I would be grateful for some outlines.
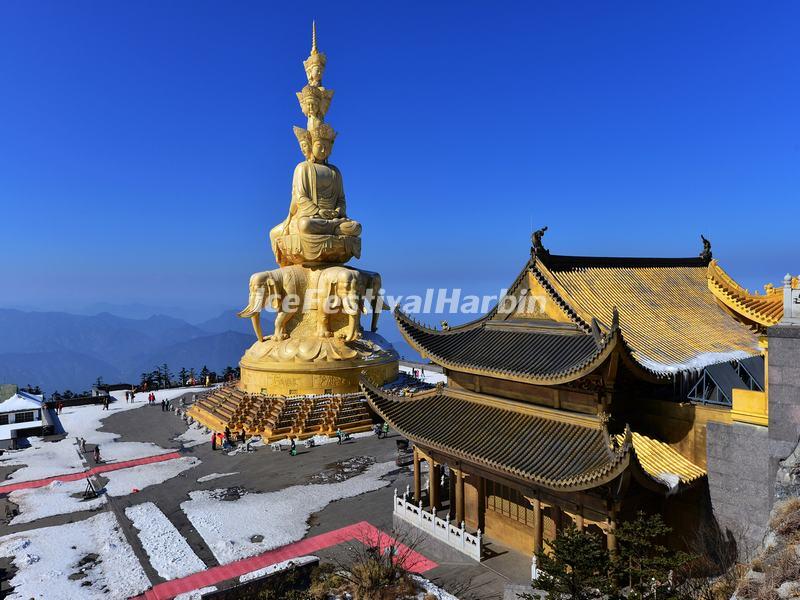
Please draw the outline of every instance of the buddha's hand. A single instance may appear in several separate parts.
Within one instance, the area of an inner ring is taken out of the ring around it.
[[[328,220],[332,220],[338,217],[338,213],[334,210],[326,209],[320,209],[319,214],[320,218]]]

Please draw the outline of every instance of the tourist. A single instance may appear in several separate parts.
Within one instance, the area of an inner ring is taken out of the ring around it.
[[[109,397],[107,396],[105,396],[103,402],[104,407],[103,410],[108,410],[109,408]]]
[[[384,421],[382,428],[382,432],[383,436],[384,439],[388,437],[389,427],[388,421]]]
[[[343,441],[343,433],[340,428],[337,428],[336,435],[338,439],[337,441],[337,445],[341,445]]]
[[[242,428],[240,432],[239,439],[240,443],[244,443],[246,435],[245,432],[244,428]]]
[[[231,432],[228,426],[226,425],[224,432],[226,442],[231,443]]]
[[[216,449],[217,434],[216,433],[212,431],[211,437],[212,451],[215,451]]]
[[[95,445],[94,452],[94,460],[96,464],[99,464],[100,460],[100,455],[99,444]]]
[[[59,401],[56,406],[56,410],[57,414],[61,414],[63,406],[63,402]]]
[[[295,457],[297,453],[296,446],[295,438],[290,438],[290,455]]]
[[[163,413],[166,409],[166,400],[163,398],[162,397],[161,404],[161,410]]]

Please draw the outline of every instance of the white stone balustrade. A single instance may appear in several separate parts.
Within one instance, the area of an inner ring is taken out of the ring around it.
[[[393,514],[404,521],[416,527],[477,561],[481,560],[481,530],[474,535],[466,531],[464,521],[458,526],[451,524],[449,518],[443,520],[434,514],[423,510],[421,500],[418,505],[407,501],[409,494],[408,488],[402,496],[398,496],[395,488],[393,504]]]

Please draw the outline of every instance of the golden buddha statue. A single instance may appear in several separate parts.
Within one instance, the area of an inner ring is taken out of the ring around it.
[[[294,126],[294,131],[306,160],[298,164],[294,170],[290,208],[287,218],[270,231],[270,243],[278,265],[337,263],[343,263],[354,257],[360,257],[360,241],[361,225],[347,216],[341,172],[328,161],[337,134],[324,120],[334,92],[321,87],[326,58],[316,47],[316,30],[314,25],[312,32],[312,49],[309,57],[304,63],[308,83],[297,95],[302,112],[307,118],[307,130]]]
[[[303,64],[308,82],[297,95],[301,110],[307,119],[307,128],[293,127],[303,158],[293,170],[290,206],[286,218],[269,232],[270,245],[280,268],[254,273],[250,280],[248,304],[238,316],[251,319],[256,339],[241,360],[242,388],[253,392],[267,391],[275,394],[318,393],[333,389],[338,393],[357,391],[359,374],[366,369],[376,381],[394,377],[397,372],[397,355],[389,343],[376,333],[381,305],[381,276],[377,273],[358,269],[344,264],[361,253],[361,224],[348,216],[342,174],[329,160],[337,133],[324,120],[334,92],[321,86],[326,58],[316,47],[316,29],[313,25],[311,54]],[[276,312],[273,335],[265,336],[261,324],[261,312],[271,307]],[[361,325],[361,314],[372,311],[371,326],[365,331]]]

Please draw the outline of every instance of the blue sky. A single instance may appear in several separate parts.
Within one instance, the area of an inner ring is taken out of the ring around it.
[[[800,46],[797,42],[799,3],[663,2],[404,3],[143,1],[139,2],[39,2],[4,0],[0,5],[0,195],[3,229],[0,239],[0,306],[71,309],[99,301],[199,307],[239,306],[245,300],[248,274],[274,266],[266,235],[288,210],[291,170],[301,158],[291,128],[304,122],[294,95],[305,82],[301,61],[308,55],[311,18],[318,21],[320,48],[329,56],[324,85],[337,91],[327,119],[340,133],[331,159],[343,172],[350,215],[364,224],[363,257],[356,265],[380,271],[389,292],[406,294],[429,287],[461,286],[468,293],[488,293],[510,282],[526,259],[531,228],[549,225],[546,244],[554,254],[696,256],[703,232],[726,269],[751,289],[799,270],[798,221],[800,202]]]

